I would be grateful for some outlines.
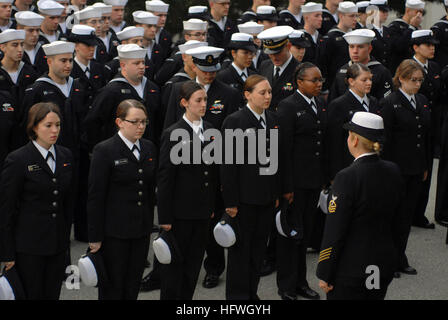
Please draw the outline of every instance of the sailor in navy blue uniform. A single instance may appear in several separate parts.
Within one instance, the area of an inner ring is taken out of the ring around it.
[[[263,5],[264,6],[259,6],[256,11],[257,17],[256,21],[260,24],[264,25],[264,30],[277,26],[278,20],[278,15],[276,9],[274,8],[276,7]]]
[[[431,111],[431,138],[432,142],[433,156],[437,156],[440,151],[442,123],[443,121],[442,117],[443,111],[446,107],[446,98],[445,87],[442,81],[441,74],[441,69],[437,62],[428,60],[434,58],[435,47],[439,42],[434,38],[431,30],[417,30],[412,33],[412,39],[414,55],[413,59],[423,67],[424,71],[424,80],[420,88],[419,93],[424,95],[428,99],[429,107]],[[434,223],[429,223],[428,219],[425,217],[425,213],[429,197],[429,191],[431,183],[432,169],[432,161],[429,165],[428,179],[423,183],[413,222],[414,226],[431,229],[435,227]]]
[[[413,31],[420,29],[423,18],[425,3],[420,0],[406,0],[405,7],[405,13],[402,18],[396,19],[389,24],[391,51],[390,52],[391,57],[389,67],[393,74],[398,66],[403,60],[412,57],[411,48],[411,35]]]
[[[42,45],[45,44],[51,43],[58,40],[66,40],[66,36],[61,32],[58,29],[61,15],[65,8],[64,6],[54,1],[50,0],[46,0],[38,3],[38,10],[40,15],[44,16],[44,20],[41,24],[41,28],[38,42],[39,41]]]
[[[0,207],[0,231],[2,235],[0,261],[5,262],[8,269],[12,267],[16,268],[21,280],[27,299],[32,300],[58,300],[60,293],[66,265],[66,252],[69,247],[74,197],[73,188],[73,158],[69,149],[56,144],[61,127],[62,118],[58,107],[52,103],[38,103],[31,108],[27,124],[27,133],[31,141],[19,149],[9,154],[5,161],[1,181],[2,199]]]
[[[305,0],[289,0],[288,7],[284,10],[279,11],[279,20],[278,25],[288,25],[294,28],[295,30],[302,29],[304,23],[303,19],[303,15],[301,11],[301,6],[305,4]]]
[[[0,76],[0,90],[5,90],[10,92],[15,100],[19,105],[23,102],[23,98],[26,88],[34,83],[38,76],[34,69],[29,65],[25,64],[22,60],[23,52],[23,44],[25,37],[25,30],[20,30],[10,29],[1,33],[0,34],[0,48],[3,53],[3,58],[1,59]]]
[[[147,51],[147,55],[145,58],[145,65],[154,70],[150,73],[154,76],[160,68],[164,60],[163,50],[161,46],[157,44],[155,40],[157,25],[159,18],[151,13],[143,11],[136,11],[132,13],[135,22],[135,26],[144,28],[143,42],[143,46]],[[155,78],[148,78],[153,81]]]
[[[317,215],[317,204],[321,190],[328,182],[325,138],[328,119],[327,107],[322,99],[318,98],[322,88],[322,76],[319,69],[313,64],[306,62],[298,66],[295,75],[295,83],[298,88],[294,94],[281,101],[277,112],[279,116],[285,137],[286,166],[285,171],[289,173],[285,178],[288,189],[294,190],[294,197],[291,207],[297,225],[303,232],[303,239],[298,243],[296,239],[291,239],[281,236],[277,236],[277,282],[280,296],[285,300],[295,300],[298,295],[311,299],[319,299],[319,295],[310,288],[306,276],[306,252],[310,244],[311,236]]]
[[[323,90],[328,92],[339,68],[349,61],[348,44],[344,36],[348,32],[352,31],[356,25],[356,20],[358,12],[358,7],[353,2],[345,1],[340,3],[338,8],[339,20],[338,24],[328,31],[327,35],[323,36],[323,41],[320,47],[318,59],[318,63],[317,64],[321,66],[322,73],[325,80]]]
[[[252,6],[246,10],[238,20],[238,23],[242,24],[251,21],[257,21],[257,16],[256,12],[258,7],[264,5],[271,5],[271,1],[269,0],[252,0]]]
[[[148,125],[152,125],[147,116],[146,107],[136,100],[124,100],[119,105],[116,111],[116,124],[119,130],[114,136],[96,145],[93,151],[89,179],[89,196],[87,205],[89,233],[89,245],[92,252],[99,251],[102,256],[109,281],[99,287],[98,294],[99,300],[137,300],[142,275],[149,246],[149,238],[152,228],[154,211],[157,162],[158,154],[156,146],[150,141],[142,138],[145,129]]]
[[[165,60],[161,66],[158,69],[157,73],[154,78],[156,83],[162,86],[183,66],[182,54],[179,49],[180,45],[191,40],[208,43],[207,30],[208,24],[207,22],[197,18],[190,18],[189,20],[183,21],[183,38],[177,42],[177,45],[173,48],[171,57]]]
[[[169,4],[166,3],[160,0],[145,1],[146,9],[147,11],[152,13],[159,18],[157,25],[157,27],[155,39],[156,43],[160,45],[162,49],[163,53],[163,61],[170,56],[172,52],[172,46],[173,46],[171,34],[165,29],[165,25],[167,20],[167,15],[169,8]]]
[[[405,188],[398,166],[392,162],[381,160],[379,154],[384,136],[384,125],[381,116],[365,112],[356,112],[351,121],[343,126],[350,132],[347,141],[348,148],[355,159],[351,165],[339,172],[335,178],[329,197],[328,212],[316,273],[320,287],[327,295],[327,300],[384,300],[388,286],[392,280],[399,256],[397,239],[403,228],[403,218],[400,209]],[[379,277],[375,283],[371,283],[368,279],[374,267]]]
[[[127,25],[125,20],[124,22],[124,13],[125,7],[128,1],[129,0],[105,0],[104,3],[108,5],[112,5],[111,24],[111,29],[116,33],[122,31]]]
[[[161,143],[160,162],[157,180],[158,196],[158,220],[161,228],[172,234],[178,246],[181,258],[168,264],[160,265],[161,289],[160,300],[192,300],[203,259],[208,235],[210,219],[215,213],[215,200],[218,189],[218,166],[204,157],[204,148],[213,141],[206,131],[214,127],[203,119],[206,111],[206,100],[207,95],[203,86],[192,80],[182,83],[178,101],[186,111],[181,119],[164,130]],[[178,155],[187,161],[178,161],[172,157],[173,148],[179,145],[187,145]],[[199,161],[192,161],[198,157],[195,153],[196,145],[200,154]],[[184,139],[176,134],[183,132]]]
[[[38,76],[42,75],[43,73],[48,71],[48,66],[46,61],[45,54],[42,48],[42,43],[38,41],[39,37],[39,33],[40,27],[45,17],[33,12],[21,11],[16,13],[15,17],[17,22],[17,30],[25,30],[25,36],[23,48],[24,50],[22,61],[34,68]]]
[[[107,62],[118,56],[117,47],[120,43],[117,37],[115,32],[110,28],[110,21],[112,9],[112,5],[106,5],[100,2],[97,2],[92,6],[100,9],[102,14],[102,25],[100,33],[96,34],[98,38],[103,43],[99,43],[103,45],[106,50],[107,55]]]
[[[372,50],[371,54],[381,63],[387,68],[389,68],[390,62],[390,52],[391,48],[390,37],[390,32],[388,27],[384,25],[384,24],[388,18],[389,12],[389,8],[387,0],[371,0],[371,5],[378,7],[379,11],[379,20],[374,19],[372,29],[375,33],[375,37],[372,43]]]
[[[418,201],[422,183],[428,178],[429,167],[432,162],[432,155],[430,131],[431,127],[431,113],[427,98],[418,92],[424,79],[424,70],[415,60],[407,59],[400,64],[395,75],[394,80],[395,91],[381,101],[381,109],[380,113],[384,120],[386,132],[386,141],[384,149],[384,158],[393,161],[399,166],[406,185],[406,192],[401,206],[405,217],[404,226],[405,232],[399,235],[399,263],[397,271],[409,274],[417,274],[416,270],[410,266],[405,253],[407,242]]]
[[[338,7],[339,3],[343,0],[326,0],[322,12],[322,26],[323,27],[319,28],[319,33],[323,35],[323,36],[327,34],[329,30],[330,30],[336,25],[339,23]]]
[[[331,101],[340,96],[346,91],[347,85],[345,81],[346,73],[347,68],[354,62],[358,62],[367,66],[371,71],[373,75],[373,80],[371,94],[379,100],[387,96],[392,91],[392,78],[389,70],[373,58],[370,54],[372,47],[371,42],[375,35],[372,30],[364,29],[357,29],[344,35],[344,37],[349,44],[349,51],[350,61],[341,67],[336,76],[330,89],[330,94],[328,100]]]
[[[289,48],[290,52],[293,56],[298,62],[302,62],[305,56],[307,48],[310,48],[311,44],[310,43],[306,37],[304,31],[294,30],[288,37],[291,44],[291,47]]]
[[[0,161],[0,172],[1,172],[3,165],[4,160],[9,153],[18,147],[20,140],[18,143],[17,139],[19,135],[18,132],[20,130],[19,123],[19,109],[17,104],[11,95],[8,91],[1,90],[0,93]]]
[[[2,0],[0,3],[0,33],[6,30],[11,29],[15,29],[16,27],[16,23],[14,19],[10,17],[12,17],[12,9],[11,11],[12,5],[10,4],[14,1],[12,0]]]
[[[254,71],[258,73],[258,69],[263,61],[269,59],[268,55],[263,52],[262,44],[260,39],[258,39],[258,34],[264,30],[264,26],[253,21],[250,21],[243,24],[239,24],[238,27],[239,32],[244,33],[251,34],[254,38],[254,42],[257,46],[257,50],[253,58],[253,62],[250,68]],[[225,63],[223,63],[224,68]]]
[[[447,11],[446,15],[439,20],[435,22],[431,29],[433,32],[435,37],[439,42],[436,46],[436,50],[434,59],[439,65],[442,69],[444,66],[448,65],[448,18],[447,20],[448,14],[448,0],[444,0],[444,4]]]
[[[304,27],[302,31],[304,31],[307,38],[311,45],[306,51],[305,55],[303,59],[304,62],[310,62],[317,65],[320,47],[323,40],[323,36],[319,30],[322,25],[322,4],[313,2],[309,2],[302,7],[302,11],[304,18]]]
[[[145,67],[144,60],[148,50],[135,44],[127,44],[118,46],[118,51],[120,59],[121,72],[103,88],[96,97],[86,118],[84,123],[87,133],[90,149],[99,142],[107,139],[115,134],[115,126],[114,121],[116,108],[121,101],[128,99],[134,99],[143,103],[147,110],[149,121],[153,124],[144,132],[144,137],[150,140],[157,145],[161,129],[161,120],[159,119],[160,97],[160,90],[158,86],[144,76]]]
[[[235,22],[228,16],[231,3],[231,0],[209,0],[210,10],[210,17],[208,20],[209,25],[208,29],[209,41],[210,45],[223,48],[227,48],[231,40],[230,39],[233,33],[238,32],[237,26]]]
[[[352,157],[346,145],[347,133],[342,127],[344,123],[349,122],[354,113],[358,111],[365,111],[378,114],[379,108],[378,100],[370,94],[373,83],[372,79],[373,77],[372,73],[368,67],[359,63],[353,63],[346,69],[345,80],[348,84],[348,88],[343,95],[331,101],[329,105],[329,115],[328,134],[329,174],[332,181],[338,172],[351,164]]]
[[[14,0],[12,3],[11,13],[11,17],[15,17],[15,14],[18,12],[27,12],[25,11],[37,13],[37,6],[31,3],[31,1],[27,0]]]

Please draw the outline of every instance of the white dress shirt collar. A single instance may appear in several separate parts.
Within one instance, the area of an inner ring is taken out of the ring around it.
[[[136,145],[139,150],[141,150],[140,145],[139,139],[138,141],[137,139],[135,143],[133,143],[126,138],[121,132],[122,131],[118,131],[118,134],[123,141],[130,150],[132,151],[134,145]]]
[[[260,121],[260,117],[263,118],[265,124],[265,126],[267,122],[266,119],[265,110],[264,112],[264,109],[261,115],[254,111],[249,105],[250,104],[247,104],[247,108],[253,113],[257,120],[258,121]]]
[[[48,150],[41,146],[34,140],[31,141],[41,154],[44,159],[46,160],[48,152],[52,152],[55,161],[56,159],[56,154],[54,145],[51,146],[49,150]]]

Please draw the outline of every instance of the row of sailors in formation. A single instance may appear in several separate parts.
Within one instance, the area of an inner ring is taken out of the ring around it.
[[[409,265],[405,252],[411,224],[431,228],[424,215],[427,203],[437,125],[432,106],[425,95],[418,93],[425,80],[424,67],[413,58],[401,62],[392,81],[395,90],[382,99],[369,95],[374,85],[372,69],[353,60],[346,67],[342,95],[327,103],[320,97],[324,81],[320,69],[311,63],[299,63],[289,52],[289,36],[295,31],[289,26],[274,27],[257,34],[269,59],[261,64],[259,74],[237,75],[244,86],[240,92],[217,79],[216,73],[221,67],[222,48],[207,46],[188,47],[182,59],[195,75],[192,82],[187,70],[171,84],[167,105],[161,104],[162,95],[158,87],[144,76],[147,50],[136,44],[128,44],[117,47],[121,73],[105,86],[91,104],[84,103],[88,93],[79,80],[70,77],[76,43],[93,38],[93,33],[83,32],[88,27],[74,25],[72,32],[73,42],[57,41],[43,46],[50,71],[25,90],[21,121],[13,137],[20,138],[24,130],[33,141],[9,155],[4,166],[2,182],[2,260],[10,267],[16,263],[30,298],[58,298],[61,280],[44,273],[36,278],[36,269],[62,271],[72,216],[71,209],[75,212],[75,238],[88,242],[92,251],[101,251],[112,282],[100,287],[99,297],[103,299],[136,299],[149,243],[148,238],[153,221],[155,174],[157,170],[159,223],[166,232],[172,229],[183,257],[178,263],[159,267],[162,284],[161,297],[169,299],[192,299],[202,261],[211,218],[225,213],[238,217],[240,227],[251,235],[243,245],[232,248],[227,267],[226,297],[230,299],[258,299],[257,288],[274,209],[280,196],[290,203],[294,200],[303,219],[303,229],[309,236],[317,200],[322,187],[328,185],[338,171],[350,165],[352,159],[345,143],[347,135],[342,126],[357,110],[378,113],[383,117],[386,130],[384,156],[399,166],[406,184],[402,202],[406,216],[400,225],[395,271],[413,274],[417,271]],[[170,133],[178,127],[200,135],[205,129],[277,129],[281,132],[280,168],[275,175],[259,176],[260,165],[237,168],[229,164],[221,167],[221,179],[217,178],[217,167],[205,162],[196,167],[172,165],[169,152],[176,141],[170,141]],[[299,249],[296,242],[291,242],[295,262],[290,262],[291,251],[277,251],[278,262],[279,292],[283,299],[292,299],[296,293],[315,299],[318,294],[310,289],[303,268],[308,238]],[[344,35],[359,57],[368,52],[374,36],[370,30],[360,29]],[[256,47],[251,35],[236,35],[232,42],[234,57],[241,50],[255,53]],[[413,35],[415,52],[422,46],[433,46],[431,33],[416,31]],[[5,123],[13,123],[16,110],[4,91],[3,114],[12,116]],[[12,30],[1,34],[10,43],[24,38],[24,32]],[[338,259],[331,247],[324,249],[322,262],[327,265],[329,259]],[[322,266],[320,276],[324,279],[327,268]],[[18,214],[19,224],[14,225],[14,214]],[[36,113],[39,108],[44,110],[39,118]],[[53,257],[43,261],[40,255]],[[37,189],[43,194],[36,200]],[[286,84],[286,75],[293,77]]]
[[[388,17],[389,8],[386,0],[361,1],[356,4],[350,1],[328,0],[325,7],[315,2],[301,3],[291,2],[287,10],[277,13],[274,7],[256,4],[239,19],[239,25],[227,17],[230,1],[210,1],[211,12],[204,6],[189,7],[189,20],[183,22],[183,37],[175,46],[172,41],[172,36],[164,29],[169,5],[158,0],[146,1],[146,11],[137,11],[132,13],[134,24],[145,29],[141,45],[148,49],[147,77],[162,87],[179,69],[182,64],[178,45],[190,40],[206,41],[212,46],[227,48],[231,40],[231,35],[239,31],[249,33],[255,36],[262,31],[277,25],[288,25],[303,32],[303,46],[298,45],[302,50],[306,48],[302,61],[317,64],[322,71],[325,79],[324,90],[330,90],[338,69],[349,60],[347,44],[342,35],[356,28],[370,28],[376,33],[372,45],[372,56],[393,74],[403,58],[412,58],[412,31],[421,29],[422,17],[425,4],[419,0],[407,0],[405,6],[405,15],[400,19],[395,20],[388,26],[384,25]],[[12,11],[5,12],[6,23],[2,31],[9,28],[34,29],[40,28],[39,37],[30,35],[25,42],[24,62],[34,66],[39,76],[48,69],[40,45],[57,40],[66,39],[70,35],[73,24],[81,24],[93,27],[97,36],[93,60],[102,63],[107,63],[117,57],[116,48],[124,39],[118,35],[125,26],[122,11],[126,4],[126,0],[108,0],[105,4],[100,2],[73,13],[60,27],[59,20],[67,11],[63,5],[50,0],[42,0],[37,3],[37,10],[43,19],[30,15],[31,11],[18,11],[19,16],[12,19],[6,16]],[[444,17],[434,25],[432,29],[438,42],[434,59],[442,69],[448,61],[446,50],[446,18]],[[379,8],[371,25],[367,23],[367,4]],[[253,61],[253,69],[257,70],[262,60],[267,58],[259,47]],[[255,21],[261,28],[256,28],[251,24],[241,28],[241,24]],[[231,52],[223,52],[222,60],[231,60]],[[116,72],[113,67],[106,80],[112,79]],[[121,16],[116,12],[121,9]]]

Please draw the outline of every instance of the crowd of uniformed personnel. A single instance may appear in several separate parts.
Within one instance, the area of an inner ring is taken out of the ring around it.
[[[348,277],[361,281],[365,275],[350,268],[338,279],[337,263],[345,229],[336,224],[333,231],[324,230],[325,214],[316,207],[322,190],[329,189],[339,171],[351,165],[354,156],[347,144],[349,133],[342,127],[359,111],[382,116],[385,130],[381,157],[395,163],[400,169],[403,187],[400,192],[400,224],[396,231],[396,262],[391,273],[418,274],[408,261],[405,252],[411,225],[429,229],[435,228],[425,216],[434,157],[440,159],[436,220],[446,226],[448,217],[444,208],[447,150],[446,116],[448,75],[448,0],[444,1],[447,13],[428,30],[422,29],[425,2],[418,0],[406,0],[404,16],[385,25],[390,9],[386,0],[357,1],[326,0],[324,4],[299,0],[289,0],[285,10],[277,11],[268,0],[255,0],[236,22],[228,17],[231,0],[209,0],[209,6],[190,6],[178,42],[165,28],[169,5],[159,0],[145,1],[146,10],[132,12],[131,26],[123,20],[127,0],[104,0],[88,7],[85,0],[41,0],[33,5],[30,0],[0,0],[0,167],[2,171],[0,217],[0,259],[8,270],[16,266],[29,299],[58,299],[65,267],[69,262],[70,225],[74,224],[74,239],[89,243],[89,250],[102,252],[110,282],[99,289],[99,299],[136,299],[139,292],[161,288],[161,299],[192,299],[202,263],[207,273],[201,284],[206,288],[216,287],[227,265],[226,290],[227,299],[258,299],[257,290],[260,277],[277,270],[278,293],[284,300],[295,300],[299,296],[318,300],[320,295],[309,287],[306,269],[307,250],[321,250],[317,276],[326,281],[325,292]],[[170,159],[170,132],[181,127],[200,138],[204,149],[205,129],[279,129],[279,172],[267,177],[256,174],[263,165],[174,165]],[[155,231],[153,211],[157,205],[160,229],[173,232],[184,259],[180,265],[161,265],[154,257],[153,270],[142,280],[151,232]],[[224,249],[214,241],[213,229],[224,213],[238,218],[242,234],[238,244],[230,248],[226,265]],[[303,233],[300,241],[279,236],[274,217],[280,202],[289,202],[292,219]],[[335,198],[328,211],[337,214]],[[356,261],[358,252],[344,253]],[[44,130],[54,128],[51,138]],[[339,293],[338,299],[354,295]]]

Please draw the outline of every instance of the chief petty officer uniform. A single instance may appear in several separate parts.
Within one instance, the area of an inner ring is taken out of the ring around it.
[[[225,84],[216,78],[206,89],[207,93],[207,107],[204,120],[210,123],[215,128],[219,129],[227,116],[240,108],[243,103],[238,91]],[[193,61],[197,67],[206,70],[218,71],[220,67],[218,54],[222,53],[223,49],[208,46],[204,46],[186,51],[186,54],[192,55]],[[179,104],[179,94],[182,83],[177,83],[172,86],[172,91],[167,108],[164,125],[164,129],[175,123],[182,118],[183,110]]]
[[[4,251],[0,257],[0,261],[14,261],[28,300],[58,300],[64,275],[66,259],[66,252],[69,248],[72,216],[74,204],[73,181],[73,160],[70,150],[58,145],[52,145],[49,151],[39,146],[34,140],[28,144],[9,154],[4,163],[1,186],[2,194],[0,229]],[[52,160],[46,160],[48,152],[52,152]]]
[[[226,281],[226,300],[259,300],[257,292],[262,264],[266,251],[266,246],[273,221],[275,203],[282,193],[281,176],[282,169],[283,137],[278,116],[272,111],[266,109],[262,115],[256,114],[246,106],[225,118],[222,128],[223,133],[226,129],[236,130],[240,129],[245,133],[247,129],[255,133],[257,146],[261,137],[257,132],[266,128],[266,151],[268,157],[270,153],[269,146],[270,130],[278,129],[279,142],[279,166],[278,170],[269,175],[260,175],[260,170],[266,170],[267,165],[263,165],[258,162],[254,164],[247,164],[248,154],[248,144],[246,139],[245,145],[244,164],[240,165],[232,164],[222,164],[220,170],[224,203],[226,208],[238,207],[238,212],[236,217],[241,237],[237,238],[237,243],[228,249],[228,259]]]
[[[424,95],[428,99],[429,107],[431,111],[431,136],[433,156],[430,159],[431,161],[428,168],[428,179],[422,183],[420,196],[414,218],[413,225],[429,228],[433,228],[435,226],[429,223],[428,219],[425,217],[425,213],[429,197],[433,165],[432,160],[434,156],[438,156],[440,149],[440,145],[442,121],[442,110],[446,108],[446,95],[441,77],[441,71],[437,62],[427,60],[426,64],[422,64],[414,55],[413,60],[420,64],[424,70],[424,80],[420,88],[419,93]],[[433,37],[430,30],[419,30],[412,33],[412,43],[417,45],[425,43],[436,45],[438,42]]]
[[[123,100],[130,99],[135,99],[143,103],[147,110],[150,123],[148,130],[145,131],[144,137],[158,145],[158,134],[161,130],[161,120],[159,119],[160,97],[160,89],[156,84],[144,77],[143,77],[141,85],[143,89],[142,97],[123,75],[119,74],[104,87],[101,89],[94,101],[92,106],[85,120],[85,125],[87,132],[88,140],[91,148],[97,143],[107,139],[115,134],[116,130],[115,125],[116,111],[118,106]]]
[[[19,128],[19,110],[16,103],[11,95],[8,91],[1,90],[0,93],[0,173],[3,166],[3,163],[7,155],[12,151],[19,145],[19,141],[17,141]]]
[[[272,89],[272,98],[270,106],[270,109],[274,111],[277,110],[278,104],[284,99],[294,93],[294,82],[293,77],[295,70],[299,64],[289,52],[289,59],[281,66],[274,66],[271,60],[264,60],[259,69],[259,74],[266,77],[271,85]],[[266,54],[275,54],[281,52],[289,40],[288,39],[289,34],[294,30],[288,26],[279,26],[271,28],[260,33],[258,37],[263,43],[263,49]]]
[[[297,220],[302,222],[304,234],[303,239],[299,245],[295,241],[277,235],[277,283],[280,294],[296,295],[297,291],[301,292],[311,290],[306,279],[306,252],[309,245],[316,215],[316,207],[321,189],[328,181],[328,177],[326,165],[327,161],[326,148],[324,139],[328,120],[327,108],[322,99],[315,97],[310,98],[304,95],[298,89],[292,95],[280,102],[277,113],[280,119],[285,138],[285,172],[290,173],[285,178],[286,190],[294,190],[294,200],[292,204],[292,209]],[[314,298],[319,298],[316,293]]]
[[[362,99],[349,89],[344,94],[330,103],[328,107],[329,111],[328,118],[332,120],[328,122],[328,154],[330,179],[332,180],[340,170],[349,166],[353,159],[347,147],[347,140],[348,132],[342,128],[343,124],[351,120],[355,112],[360,111],[365,111],[378,114],[380,107],[377,99],[369,94]]]
[[[233,62],[225,68],[220,70],[217,75],[217,79],[227,84],[240,92],[242,101],[244,98],[243,91],[245,82],[248,77],[257,73],[249,68],[245,68],[242,70]],[[248,34],[236,33],[232,35],[230,44],[228,46],[228,50],[245,50],[250,51],[254,54],[257,50],[257,46],[253,43],[253,37]]]
[[[98,289],[99,300],[136,300],[139,292],[140,282],[143,272],[150,241],[149,237],[152,229],[154,211],[157,162],[157,148],[151,141],[144,139],[137,140],[134,144],[128,140],[119,132],[112,137],[96,145],[93,151],[89,179],[89,190],[87,206],[88,220],[88,237],[90,243],[101,242],[100,252],[104,262],[109,281]]]
[[[316,272],[317,277],[334,287],[327,295],[327,300],[371,300],[384,299],[388,286],[392,279],[398,261],[397,237],[402,231],[402,217],[399,208],[403,198],[404,186],[398,166],[388,161],[381,160],[377,154],[372,152],[362,154],[348,167],[339,172],[334,181],[329,197],[329,203],[323,240]],[[376,140],[375,136],[381,136],[381,127],[376,122],[368,125],[361,119],[356,119],[356,114],[352,121],[356,127],[350,127],[351,130],[370,140]],[[366,279],[371,273],[368,266],[378,266],[380,274],[379,289],[366,289]]]
[[[430,134],[431,116],[428,101],[422,94],[417,94],[411,97],[399,89],[381,101],[381,108],[380,115],[383,117],[386,131],[386,141],[384,149],[384,158],[393,161],[400,167],[406,186],[406,192],[402,204],[402,209],[405,213],[405,232],[400,235],[399,246],[400,261],[399,262],[399,271],[412,274],[416,273],[415,269],[409,266],[408,260],[405,253],[408,238],[417,203],[424,171],[428,171],[432,156]],[[411,98],[415,103],[411,103]]]
[[[211,215],[215,212],[215,200],[218,189],[218,169],[216,164],[208,163],[201,157],[200,164],[193,163],[194,144],[200,144],[201,154],[211,141],[204,140],[203,134],[207,129],[212,129],[213,125],[201,119],[200,125],[196,127],[184,116],[164,131],[161,141],[160,162],[159,170],[157,179],[158,183],[158,208],[159,224],[171,224],[173,228],[169,231],[174,236],[180,252],[180,259],[164,265],[160,265],[161,291],[160,300],[192,300],[200,270],[206,246]],[[179,143],[187,143],[191,153],[187,157],[188,163],[173,164],[170,155],[172,148]],[[179,129],[189,133],[188,141],[182,140],[170,141],[170,136],[173,131]]]

